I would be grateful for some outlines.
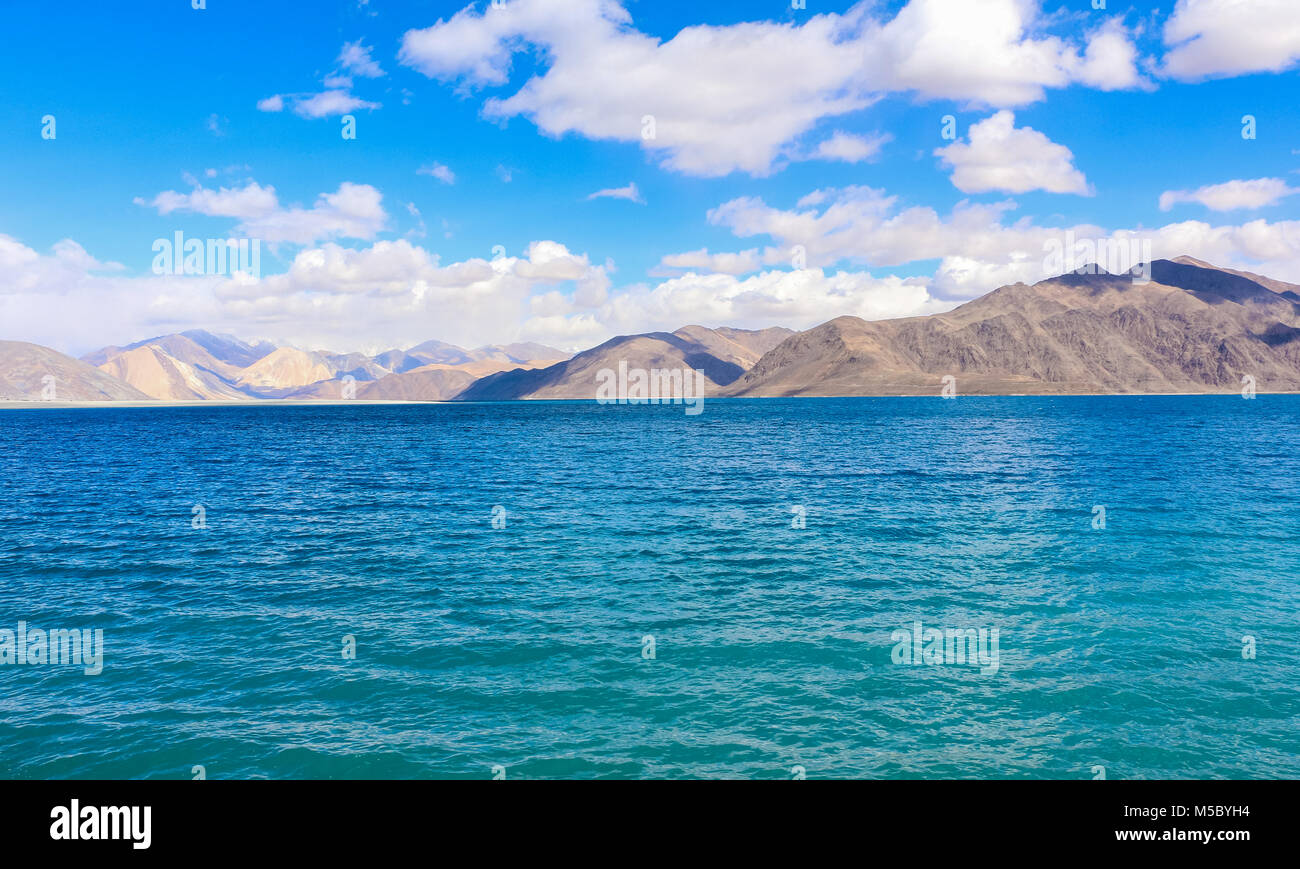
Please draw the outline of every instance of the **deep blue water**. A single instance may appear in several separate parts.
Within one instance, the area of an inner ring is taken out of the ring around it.
[[[660,777],[858,777],[996,777],[1119,778],[1300,777],[1300,395],[1247,399],[1236,397],[935,398],[709,401],[699,417],[676,408],[557,403],[385,406],[118,408],[0,411],[0,628],[102,628],[106,652],[100,675],[67,665],[0,665],[0,776],[188,778],[197,764],[211,777],[492,777]],[[920,621],[927,627],[999,629],[999,668],[894,663],[894,632]],[[344,635],[355,637],[356,659],[343,657]],[[1096,505],[1106,507],[1106,528],[1093,528]],[[207,528],[192,528],[196,504],[203,506]],[[492,528],[495,505],[505,509],[505,528]]]

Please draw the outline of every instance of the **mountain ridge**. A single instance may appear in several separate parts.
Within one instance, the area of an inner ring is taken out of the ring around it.
[[[1006,285],[942,314],[870,322],[851,317],[839,317],[782,342],[720,394],[740,397],[938,394],[945,376],[955,377],[955,389],[964,394],[1212,392],[1237,391],[1246,376],[1254,377],[1261,389],[1300,391],[1300,305],[1291,299],[1292,285],[1276,282],[1280,292],[1239,274],[1185,261],[1152,261],[1149,282],[1135,282],[1133,274],[1112,275],[1096,271],[1069,273],[1035,283]]]
[[[486,345],[469,350],[436,339],[373,355],[282,347],[194,329],[121,346],[104,347],[77,360],[40,345],[0,341],[0,400],[33,401],[43,394],[40,377],[53,373],[59,397],[69,400],[374,400],[397,401],[593,399],[602,369],[701,369],[707,396],[761,397],[937,394],[950,376],[959,394],[1018,394],[1236,392],[1250,379],[1259,391],[1300,392],[1300,285],[1182,256],[1144,264],[1144,269],[1117,275],[1092,267],[1035,282],[1007,284],[940,314],[871,321],[842,315],[801,332],[779,326],[758,330],[688,325],[673,331],[620,335],[573,355],[532,342]]]

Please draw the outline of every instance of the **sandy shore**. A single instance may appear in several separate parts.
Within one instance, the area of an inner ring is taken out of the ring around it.
[[[188,401],[166,400],[98,401],[22,401],[0,400],[0,409],[62,409],[85,408],[160,408],[183,407],[252,407],[277,406],[387,405],[428,404],[451,403],[436,401],[381,400],[262,399],[258,400],[194,400]]]
[[[488,401],[286,399],[238,400],[193,400],[187,401],[165,400],[103,401],[28,401],[0,400],[0,410],[13,409],[23,410],[97,408],[247,407],[294,406],[469,404],[489,404],[523,402],[544,402],[594,403],[594,399],[524,399]],[[975,393],[959,394],[953,398],[1017,397],[1054,398],[1093,397],[1123,397],[1226,396],[1239,395],[1236,391],[1220,392],[1128,393]],[[705,401],[775,400],[785,398],[813,399],[854,398],[941,398],[937,393],[918,394],[769,396],[705,396]],[[1295,392],[1261,392],[1256,395],[1295,395]]]

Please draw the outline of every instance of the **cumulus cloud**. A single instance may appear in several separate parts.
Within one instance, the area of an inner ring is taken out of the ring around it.
[[[1072,152],[1064,146],[1054,143],[1045,135],[1029,127],[1016,128],[1014,114],[1007,109],[969,127],[969,143],[959,142],[934,151],[953,172],[951,178],[955,187],[966,193],[995,191],[1022,193],[1034,190],[1092,195],[1084,175],[1074,167]]]
[[[585,348],[615,335],[679,327],[684,324],[806,327],[845,314],[871,319],[936,313],[1003,284],[1047,278],[1045,250],[1074,233],[1080,238],[1150,241],[1155,258],[1189,254],[1210,262],[1293,280],[1300,276],[1300,220],[1219,225],[1190,220],[1140,232],[1087,226],[1038,226],[1024,220],[1006,226],[1000,218],[1010,206],[963,206],[944,218],[927,209],[898,209],[894,199],[874,190],[824,191],[820,210],[780,213],[755,200],[730,203],[717,213],[749,232],[769,231],[780,244],[768,249],[738,253],[737,271],[758,260],[785,257],[793,240],[808,246],[808,267],[798,269],[777,261],[749,275],[688,271],[657,283],[611,288],[608,269],[552,240],[533,241],[522,255],[443,263],[437,254],[402,239],[351,249],[329,242],[299,251],[285,273],[261,277],[125,276],[69,240],[42,255],[6,235],[0,238],[0,337],[34,340],[74,353],[185,328],[202,327],[312,347],[376,352],[433,338],[469,345],[528,339],[572,349]],[[901,262],[939,261],[932,276],[874,274],[891,259]],[[813,262],[865,250],[873,271],[826,267]],[[698,251],[678,262],[722,265],[721,255]],[[71,324],[63,313],[71,308],[81,313]]]
[[[1214,211],[1226,211],[1242,209],[1255,209],[1275,204],[1283,198],[1300,192],[1300,188],[1292,188],[1281,178],[1260,178],[1249,180],[1233,180],[1219,184],[1203,186],[1194,190],[1176,190],[1163,192],[1158,200],[1161,211],[1169,211],[1178,203],[1198,203]]]
[[[247,185],[241,188],[231,188],[221,187],[215,190],[196,185],[190,192],[164,191],[159,193],[150,201],[137,196],[133,202],[138,205],[155,208],[161,216],[177,211],[185,211],[214,217],[245,218],[260,217],[273,211],[279,206],[274,187],[260,185],[251,180]]]
[[[330,243],[298,252],[286,272],[257,280],[214,277],[153,276],[129,278],[97,276],[0,235],[0,309],[15,337],[55,344],[76,352],[172,330],[199,326],[313,347],[378,351],[435,337],[469,345],[529,339],[576,349],[587,347],[620,333],[677,328],[691,322],[759,328],[777,323],[805,327],[841,313],[876,318],[942,309],[928,296],[925,280],[816,269],[766,271],[750,277],[687,274],[652,286],[639,285],[610,293],[607,269],[553,241],[536,240],[519,256],[441,263],[438,256],[405,240],[382,241],[358,250]],[[74,333],[52,327],[55,313],[71,303],[88,312]]]
[[[652,287],[637,287],[611,297],[610,302],[591,312],[588,322],[602,327],[610,334],[632,333],[649,330],[672,330],[689,323],[757,328],[780,324],[802,330],[837,316],[850,315],[872,320],[937,312],[952,306],[931,299],[925,278],[875,277],[866,272],[826,271],[821,269],[767,270],[744,279],[725,274],[698,275],[691,273],[664,281]]]
[[[1030,282],[1053,276],[1051,259],[1045,255],[1052,244],[1061,245],[1066,238],[1150,241],[1155,259],[1188,254],[1216,264],[1259,271],[1283,279],[1300,280],[1300,221],[1264,222],[1217,226],[1192,220],[1150,229],[1110,229],[1088,224],[1041,226],[1026,218],[1007,224],[1005,216],[1015,208],[1013,201],[990,204],[959,203],[946,217],[925,206],[901,207],[897,198],[875,188],[852,187],[821,191],[789,210],[774,208],[755,196],[728,201],[709,212],[709,220],[743,238],[766,236],[774,242],[755,254],[767,266],[786,266],[796,260],[813,267],[828,267],[843,261],[880,269],[933,261],[940,263],[928,288],[937,299],[968,299],[1007,283]]]
[[[345,90],[327,90],[320,93],[294,96],[293,111],[301,117],[313,119],[346,114],[361,109],[372,110],[381,108],[381,104],[361,99]]]
[[[343,182],[335,193],[322,193],[311,208],[298,207],[281,208],[253,218],[246,219],[235,229],[245,235],[272,243],[279,242],[309,244],[321,239],[340,238],[371,239],[387,225],[387,215],[382,205],[382,194],[370,185]]]
[[[1074,69],[1079,82],[1103,91],[1110,91],[1136,88],[1151,89],[1151,84],[1138,73],[1138,52],[1128,32],[1119,18],[1112,18],[1091,35],[1082,58]]]
[[[661,260],[657,272],[660,276],[675,275],[683,271],[690,271],[738,275],[756,271],[762,267],[762,261],[756,248],[733,253],[711,253],[705,248],[695,251],[665,255]]]
[[[453,185],[456,180],[455,174],[450,168],[443,164],[436,162],[428,166],[422,167],[417,170],[417,174],[430,176],[448,185]]]
[[[333,71],[322,78],[325,91],[288,94],[276,94],[258,101],[257,109],[266,112],[281,112],[288,105],[296,115],[309,119],[316,119],[347,114],[361,109],[372,110],[383,108],[380,103],[365,100],[352,93],[353,77],[376,78],[384,76],[385,72],[370,56],[371,48],[365,46],[359,41],[352,43],[345,43],[337,59],[343,71]]]
[[[267,112],[278,112],[283,110],[287,100],[291,106],[294,113],[304,118],[313,119],[345,114],[361,109],[372,110],[382,108],[381,104],[360,99],[345,89],[332,89],[317,93],[274,95],[256,103],[259,110]]]
[[[40,254],[11,236],[0,234],[0,289],[0,294],[38,293],[54,287],[75,287],[85,284],[97,272],[110,272],[123,270],[121,264],[101,262],[92,256],[79,244],[69,239],[64,239],[53,246],[49,254]],[[6,337],[19,338],[17,333]]]
[[[1263,72],[1281,72],[1294,66],[1300,59],[1300,15],[1293,0],[1178,0],[1172,15],[1165,23],[1163,37],[1168,50],[1162,63],[1162,73],[1176,79],[1189,80]]]
[[[912,0],[889,21],[873,18],[874,4],[861,3],[844,14],[813,15],[801,24],[765,22],[686,27],[666,42],[635,29],[630,12],[614,0],[515,0],[502,8],[467,8],[426,28],[406,32],[398,59],[429,77],[456,83],[463,90],[508,85],[515,54],[536,49],[544,69],[511,94],[486,100],[483,113],[491,118],[527,117],[550,136],[578,133],[588,138],[638,143],[671,170],[711,177],[736,171],[765,176],[808,149],[798,144],[824,119],[862,110],[890,92],[909,92],[923,99],[950,99],[997,107],[1022,105],[1042,98],[1045,90],[1080,83],[1108,89],[1135,85],[1139,80],[1121,23],[1108,24],[1084,43],[1040,33],[1047,23],[1032,0]],[[839,141],[829,155],[842,160],[848,143]]]
[[[585,197],[588,201],[601,198],[609,198],[625,200],[640,204],[646,204],[634,181],[623,187],[602,189],[592,193]]]
[[[355,75],[367,78],[378,78],[384,76],[385,72],[371,57],[372,48],[362,45],[361,40],[344,44],[337,61],[343,68]]]
[[[587,306],[605,304],[608,281],[604,268],[552,241],[535,241],[522,256],[441,263],[438,255],[404,240],[378,242],[358,250],[331,243],[299,251],[286,272],[257,279],[246,277],[155,275],[132,277],[95,272],[115,267],[96,262],[73,242],[61,242],[51,254],[39,254],[16,240],[0,234],[0,337],[41,342],[73,354],[178,329],[201,327],[311,347],[377,351],[436,338],[472,345],[519,339],[532,316],[530,299],[563,285],[571,287],[569,297]],[[71,307],[80,312],[72,323],[58,313]]]
[[[1136,51],[1120,52],[1117,42],[1132,44],[1118,19],[1093,33],[1083,45],[1043,32],[1047,23],[1041,13],[1039,0],[989,0],[975,4],[964,0],[910,0],[890,22],[870,27],[870,72],[890,90],[916,92],[920,97],[949,99],[1002,107],[1022,105],[1042,99],[1046,88],[1062,88],[1076,82],[1106,90],[1137,86],[1141,80],[1135,68]]]
[[[892,136],[887,134],[864,137],[837,131],[831,137],[819,143],[811,156],[818,159],[831,160],[854,163],[870,160],[878,156],[884,144],[891,140]]]
[[[281,207],[274,188],[250,181],[245,187],[210,189],[197,185],[190,192],[164,191],[149,200],[137,197],[135,204],[155,208],[162,216],[178,211],[217,217],[238,218],[241,222],[234,228],[237,233],[271,243],[310,244],[318,240],[334,238],[371,239],[387,225],[387,215],[382,206],[382,194],[372,186],[343,182],[335,193],[322,193],[310,209],[297,206]]]

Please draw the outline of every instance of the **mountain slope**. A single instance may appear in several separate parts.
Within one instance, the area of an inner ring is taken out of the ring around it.
[[[497,345],[487,345],[468,352],[475,361],[494,361],[504,363],[529,364],[533,367],[543,367],[566,359],[573,355],[547,346],[530,342]]]
[[[374,400],[441,401],[454,398],[478,379],[478,375],[468,372],[463,367],[434,364],[389,376],[364,386],[357,394],[358,399]]]
[[[738,378],[758,354],[736,339],[758,334],[729,329],[729,336],[720,331],[694,326],[672,333],[661,332],[617,337],[564,361],[543,368],[528,370],[518,369],[484,377],[456,397],[463,400],[561,399],[590,399],[595,398],[598,372],[604,369],[616,370],[622,361],[631,369],[699,369],[704,371],[707,395]],[[770,335],[757,340],[759,344],[776,336]]]
[[[1255,377],[1258,390],[1300,391],[1300,306],[1290,298],[1290,290],[1277,291],[1247,276],[1182,259],[1153,261],[1150,282],[1136,285],[1128,275],[1068,274],[1034,284],[1008,285],[944,314],[874,322],[844,316],[784,340],[724,392],[736,396],[938,394],[944,375],[955,375],[958,393],[1227,392],[1240,390],[1243,374]]]
[[[246,388],[276,391],[307,386],[317,382],[333,378],[335,371],[331,369],[324,359],[317,354],[290,347],[281,347],[245,368],[235,384]]]
[[[230,336],[221,336],[202,330],[190,330],[183,332],[153,337],[123,347],[113,346],[105,347],[81,357],[82,361],[98,367],[125,352],[149,345],[157,346],[176,359],[214,372],[224,379],[230,380],[237,376],[239,370],[252,364],[275,349],[273,345],[263,342],[256,345],[251,345]]]
[[[517,364],[513,362],[483,359],[458,365],[432,364],[401,373],[393,374],[366,385],[358,391],[357,397],[372,400],[382,399],[393,400],[445,401],[455,398],[477,380],[495,373],[519,368],[526,369],[534,367],[532,363]]]
[[[52,383],[52,401],[96,401],[141,400],[150,398],[137,389],[86,363],[40,345],[13,341],[0,341],[0,400],[37,401],[45,399],[47,386]]]
[[[235,368],[244,368],[263,358],[276,349],[275,345],[265,341],[254,344],[250,344],[228,335],[215,334],[204,330],[187,330],[180,334],[202,347],[215,358]]]
[[[696,325],[690,325],[677,330],[672,334],[697,344],[719,359],[736,364],[746,370],[753,366],[761,356],[795,333],[793,329],[774,327],[755,331],[724,327],[712,329]]]
[[[167,400],[203,400],[210,399],[233,400],[249,399],[250,396],[234,388],[210,371],[178,359],[153,343],[117,354],[98,368],[153,398]],[[214,359],[214,363],[220,366],[225,365]]]

